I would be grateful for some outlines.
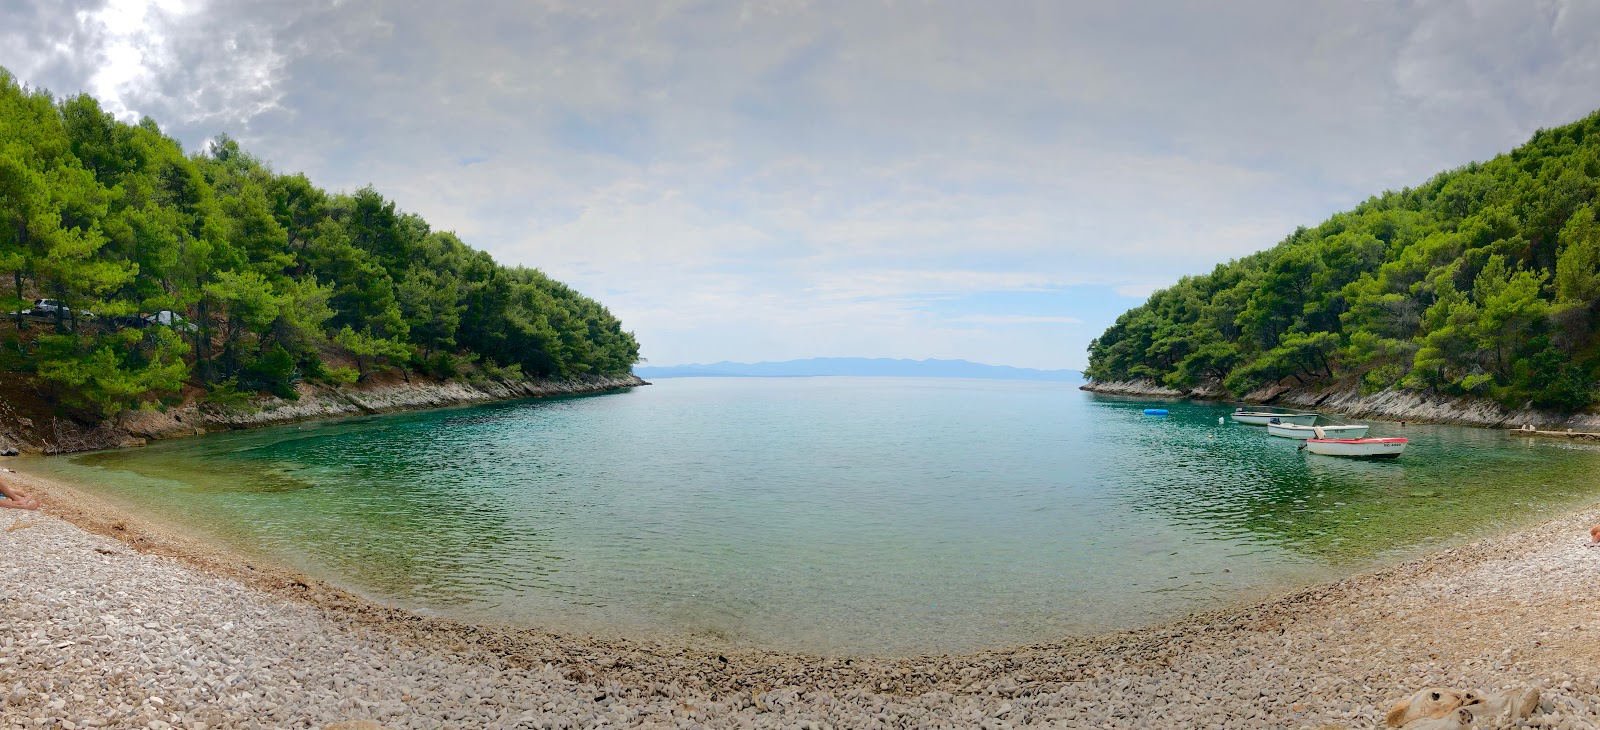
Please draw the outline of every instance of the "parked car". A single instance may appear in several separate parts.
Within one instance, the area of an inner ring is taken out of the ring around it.
[[[143,316],[146,325],[158,325],[167,326],[185,332],[194,332],[199,328],[171,310],[162,310],[152,314]]]
[[[119,327],[130,328],[143,328],[156,325],[165,326],[184,332],[194,332],[199,328],[171,310],[163,310],[150,314],[136,314],[112,317],[107,320],[109,324]]]
[[[70,310],[58,300],[43,298],[33,300],[31,308],[21,310],[20,316],[38,320],[54,320],[59,314],[70,317],[74,316],[79,319],[93,319],[97,316],[94,313],[82,310]],[[12,311],[6,315],[12,317],[17,316],[20,312]]]
[[[53,316],[58,311],[65,314],[71,312],[68,308],[58,300],[50,299],[36,299],[33,303],[31,311],[35,312],[39,316]]]

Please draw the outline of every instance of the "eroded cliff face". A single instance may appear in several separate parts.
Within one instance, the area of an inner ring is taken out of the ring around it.
[[[1367,395],[1361,394],[1357,388],[1338,388],[1318,392],[1308,389],[1293,389],[1285,391],[1271,402],[1283,405],[1336,412],[1358,418],[1443,423],[1478,426],[1513,428],[1530,425],[1543,429],[1600,430],[1600,414],[1586,412],[1574,414],[1543,411],[1531,408],[1508,410],[1491,401],[1483,399],[1448,396],[1394,388]]]
[[[1528,409],[1508,410],[1484,399],[1456,397],[1395,388],[1363,395],[1355,385],[1326,387],[1278,385],[1256,390],[1237,401],[1332,412],[1355,418],[1442,423],[1476,426],[1514,428],[1529,425],[1544,429],[1600,430],[1600,414],[1588,412],[1567,414]],[[1115,395],[1192,398],[1213,400],[1231,398],[1215,384],[1186,390],[1173,389],[1148,380],[1086,383],[1081,389],[1091,392]]]
[[[561,381],[530,380],[526,381],[471,383],[414,379],[410,382],[385,382],[339,388],[303,385],[298,390],[301,398],[292,401],[274,397],[258,398],[245,408],[226,408],[200,403],[160,410],[142,409],[126,412],[113,421],[102,424],[85,424],[59,417],[21,417],[7,404],[0,400],[0,452],[11,449],[29,453],[59,453],[140,445],[148,440],[196,435],[214,431],[270,426],[305,420],[413,410],[513,399],[598,393],[649,384],[630,374],[622,377],[594,377]]]
[[[113,426],[81,423],[70,419],[59,418],[37,409],[21,408],[0,396],[0,456],[10,456],[19,453],[52,453],[140,445],[143,440]]]
[[[1226,398],[1227,394],[1216,383],[1208,383],[1187,389],[1177,389],[1161,385],[1151,380],[1139,379],[1123,381],[1091,381],[1081,386],[1080,390],[1110,395],[1143,396],[1174,398],[1189,398],[1213,400]]]

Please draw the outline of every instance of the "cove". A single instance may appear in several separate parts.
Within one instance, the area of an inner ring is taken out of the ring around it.
[[[1258,428],[1217,423],[1231,406],[1092,395],[1060,383],[878,378],[726,379],[669,379],[627,392],[310,423],[160,442],[145,448],[26,460],[27,470],[77,484],[125,507],[389,603],[465,619],[613,635],[685,635],[774,649],[826,653],[951,653],[1152,624],[1377,567],[1466,539],[1518,527],[1596,499],[1600,451],[1586,445],[1517,438],[1485,429],[1374,423],[1373,436],[1407,436],[1412,445],[1400,460],[1378,464],[1307,455]],[[1144,416],[1143,408],[1165,408],[1165,418]]]

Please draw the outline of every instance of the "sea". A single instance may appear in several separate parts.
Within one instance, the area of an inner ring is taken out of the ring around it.
[[[470,621],[611,636],[657,637],[826,655],[961,653],[1158,624],[1370,570],[1473,538],[1516,529],[1600,499],[1600,450],[1587,444],[1519,437],[1488,429],[1373,422],[1371,435],[1408,437],[1409,449],[1396,461],[1361,461],[1309,454],[1262,429],[1228,422],[1232,404],[1100,396],[1060,383],[938,379],[822,377],[665,379],[626,391],[307,423],[163,441],[141,448],[27,459],[18,467],[81,485],[120,507],[322,579],[386,604]]]

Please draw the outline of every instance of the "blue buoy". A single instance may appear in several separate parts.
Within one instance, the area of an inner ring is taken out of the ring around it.
[[[1156,416],[1164,416],[1168,415],[1168,411],[1165,409],[1148,408],[1143,410],[1143,415]]]

